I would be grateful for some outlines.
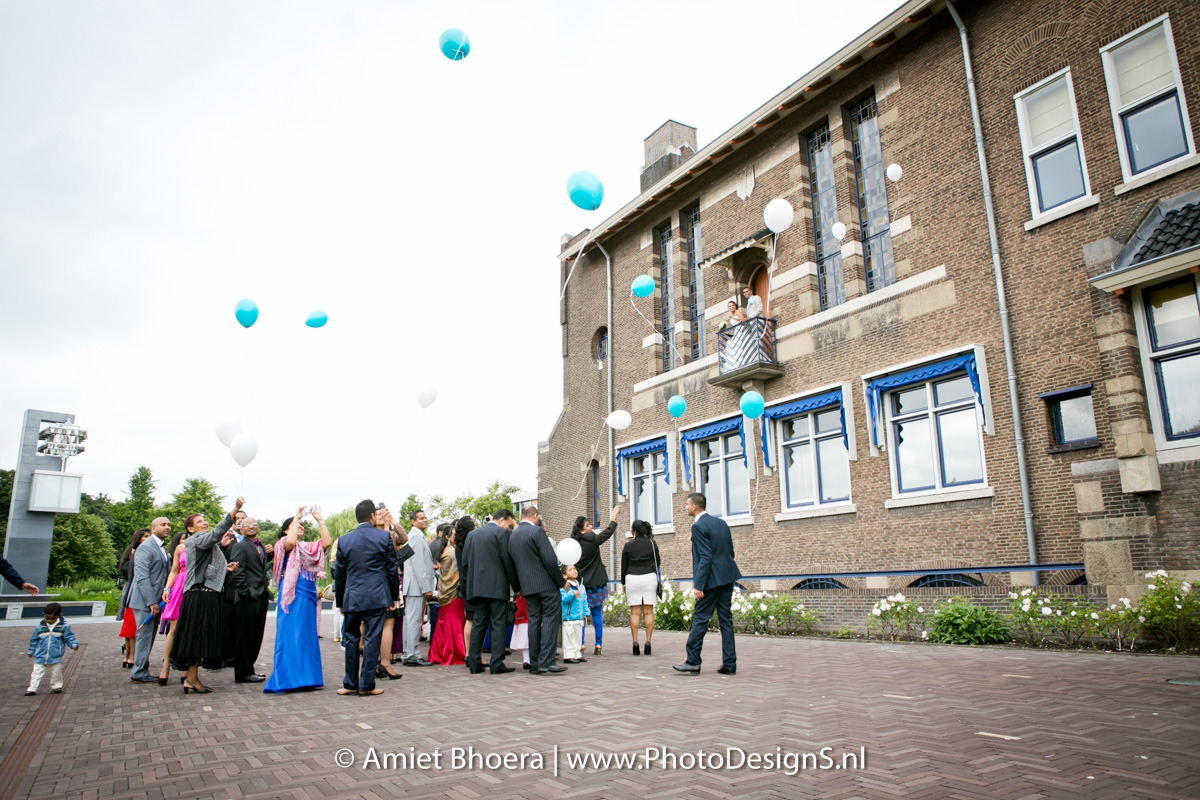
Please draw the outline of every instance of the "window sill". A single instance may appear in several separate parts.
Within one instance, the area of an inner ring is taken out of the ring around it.
[[[1025,231],[1029,231],[1071,215],[1078,212],[1099,205],[1099,198],[1095,195],[1088,195],[1069,202],[1053,209],[1025,223],[1024,227]]]
[[[1065,444],[1058,445],[1048,448],[1045,452],[1048,454],[1057,454],[1095,448],[1100,447],[1100,442],[1098,438],[1094,438]]]
[[[1114,188],[1114,195],[1119,196],[1127,192],[1135,190],[1200,164],[1200,155],[1194,154],[1154,169],[1147,173],[1124,183]]]
[[[754,524],[754,518],[750,515],[737,515],[735,516],[722,518],[730,528],[734,527],[749,526]]]
[[[823,517],[828,516],[852,514],[857,512],[856,504],[843,504],[840,505],[810,508],[786,511],[775,515],[774,520],[778,522]]]
[[[672,535],[676,533],[676,529],[674,525],[652,525],[652,533],[655,538],[662,536]],[[625,531],[625,538],[629,539],[633,537],[632,531]]]
[[[883,501],[886,509],[915,506],[946,503],[964,500],[990,498],[994,496],[994,487],[984,487],[965,490],[950,491],[933,494],[910,497],[893,498]]]
[[[1200,461],[1200,445],[1190,443],[1172,446],[1160,446],[1156,455],[1159,465],[1187,461]]]

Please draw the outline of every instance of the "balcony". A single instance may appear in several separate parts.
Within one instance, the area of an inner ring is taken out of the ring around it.
[[[708,381],[710,385],[727,386],[740,386],[747,382],[768,380],[782,375],[786,372],[776,359],[776,320],[755,316],[745,322],[730,326],[717,333],[718,375]]]

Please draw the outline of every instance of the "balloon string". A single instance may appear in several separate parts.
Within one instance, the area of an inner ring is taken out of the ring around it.
[[[597,438],[596,442],[591,452],[591,457],[589,461],[594,459],[602,438],[603,438],[605,425],[601,424],[600,433]],[[583,489],[590,470],[585,469],[580,484],[579,489],[574,497],[572,497],[570,502],[574,502],[582,492]]]
[[[757,467],[757,459],[755,451],[756,447],[750,446],[751,456],[755,461],[755,494],[753,504],[752,502],[751,514],[753,514],[756,507],[759,494],[759,480],[760,476]],[[753,419],[751,422],[751,439],[753,439]],[[759,422],[761,429],[761,416]]]
[[[764,310],[764,314],[769,316],[771,291],[775,264],[778,239],[782,232],[773,233],[772,239],[770,264],[768,274],[768,281],[766,303]]]
[[[674,356],[674,363],[680,365],[683,361],[671,340],[671,336],[663,332],[662,337],[664,342],[671,350]],[[658,330],[651,321],[642,314],[634,302],[634,296],[631,292],[630,297],[631,305],[635,311],[651,328],[655,333],[659,333]]]
[[[577,265],[585,250],[591,235],[591,230],[589,230],[580,249],[564,282],[562,292],[560,295],[560,304],[565,296],[568,285]]]

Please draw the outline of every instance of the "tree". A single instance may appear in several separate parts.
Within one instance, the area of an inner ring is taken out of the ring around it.
[[[417,495],[410,493],[396,514],[397,516],[396,522],[404,529],[406,533],[410,531],[411,527],[410,517],[415,512],[423,509],[423,505]]]
[[[95,497],[85,493],[81,493],[80,511],[96,517],[102,521],[109,533],[115,556],[118,561],[128,543],[127,537],[121,536],[117,522],[113,515],[114,502],[103,492]]]
[[[357,527],[357,523],[353,506],[325,518],[326,526],[330,533],[332,539],[335,540],[342,535]]]
[[[129,499],[114,505],[111,512],[119,535],[119,540],[127,542],[131,539],[133,531],[143,528],[148,528],[154,517],[154,492],[156,484],[151,471],[148,467],[140,466],[129,480]]]
[[[58,515],[55,520],[51,549],[48,582],[52,585],[61,585],[83,581],[92,578],[111,578],[115,572],[116,566],[113,544],[107,528],[100,518],[86,513]]]
[[[222,505],[224,497],[218,494],[216,488],[212,483],[201,477],[187,478],[181,491],[175,494],[169,502],[158,509],[158,514],[167,517],[171,524],[172,530],[177,532],[182,530],[187,517],[193,514],[201,514],[208,522],[210,526],[215,526],[222,520],[226,513]]]
[[[15,477],[15,470],[0,470],[0,550],[2,550],[5,539],[8,521],[8,517]]]
[[[511,494],[519,490],[518,486],[506,484],[497,480],[488,486],[484,493],[473,498],[467,505],[467,513],[479,521],[501,509],[512,510]]]
[[[258,520],[259,530],[259,539],[264,548],[269,550],[273,548],[281,533],[279,525],[272,520]]]

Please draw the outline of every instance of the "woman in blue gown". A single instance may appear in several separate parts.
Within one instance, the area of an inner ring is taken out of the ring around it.
[[[292,690],[323,687],[323,680],[316,619],[317,590],[315,581],[324,576],[325,555],[332,542],[318,506],[309,510],[319,527],[320,541],[308,542],[302,540],[303,531],[301,520],[305,514],[305,508],[299,509],[297,515],[284,522],[280,539],[276,542],[274,560],[274,580],[277,591],[277,606],[273,670],[264,688],[265,692],[281,693]]]

